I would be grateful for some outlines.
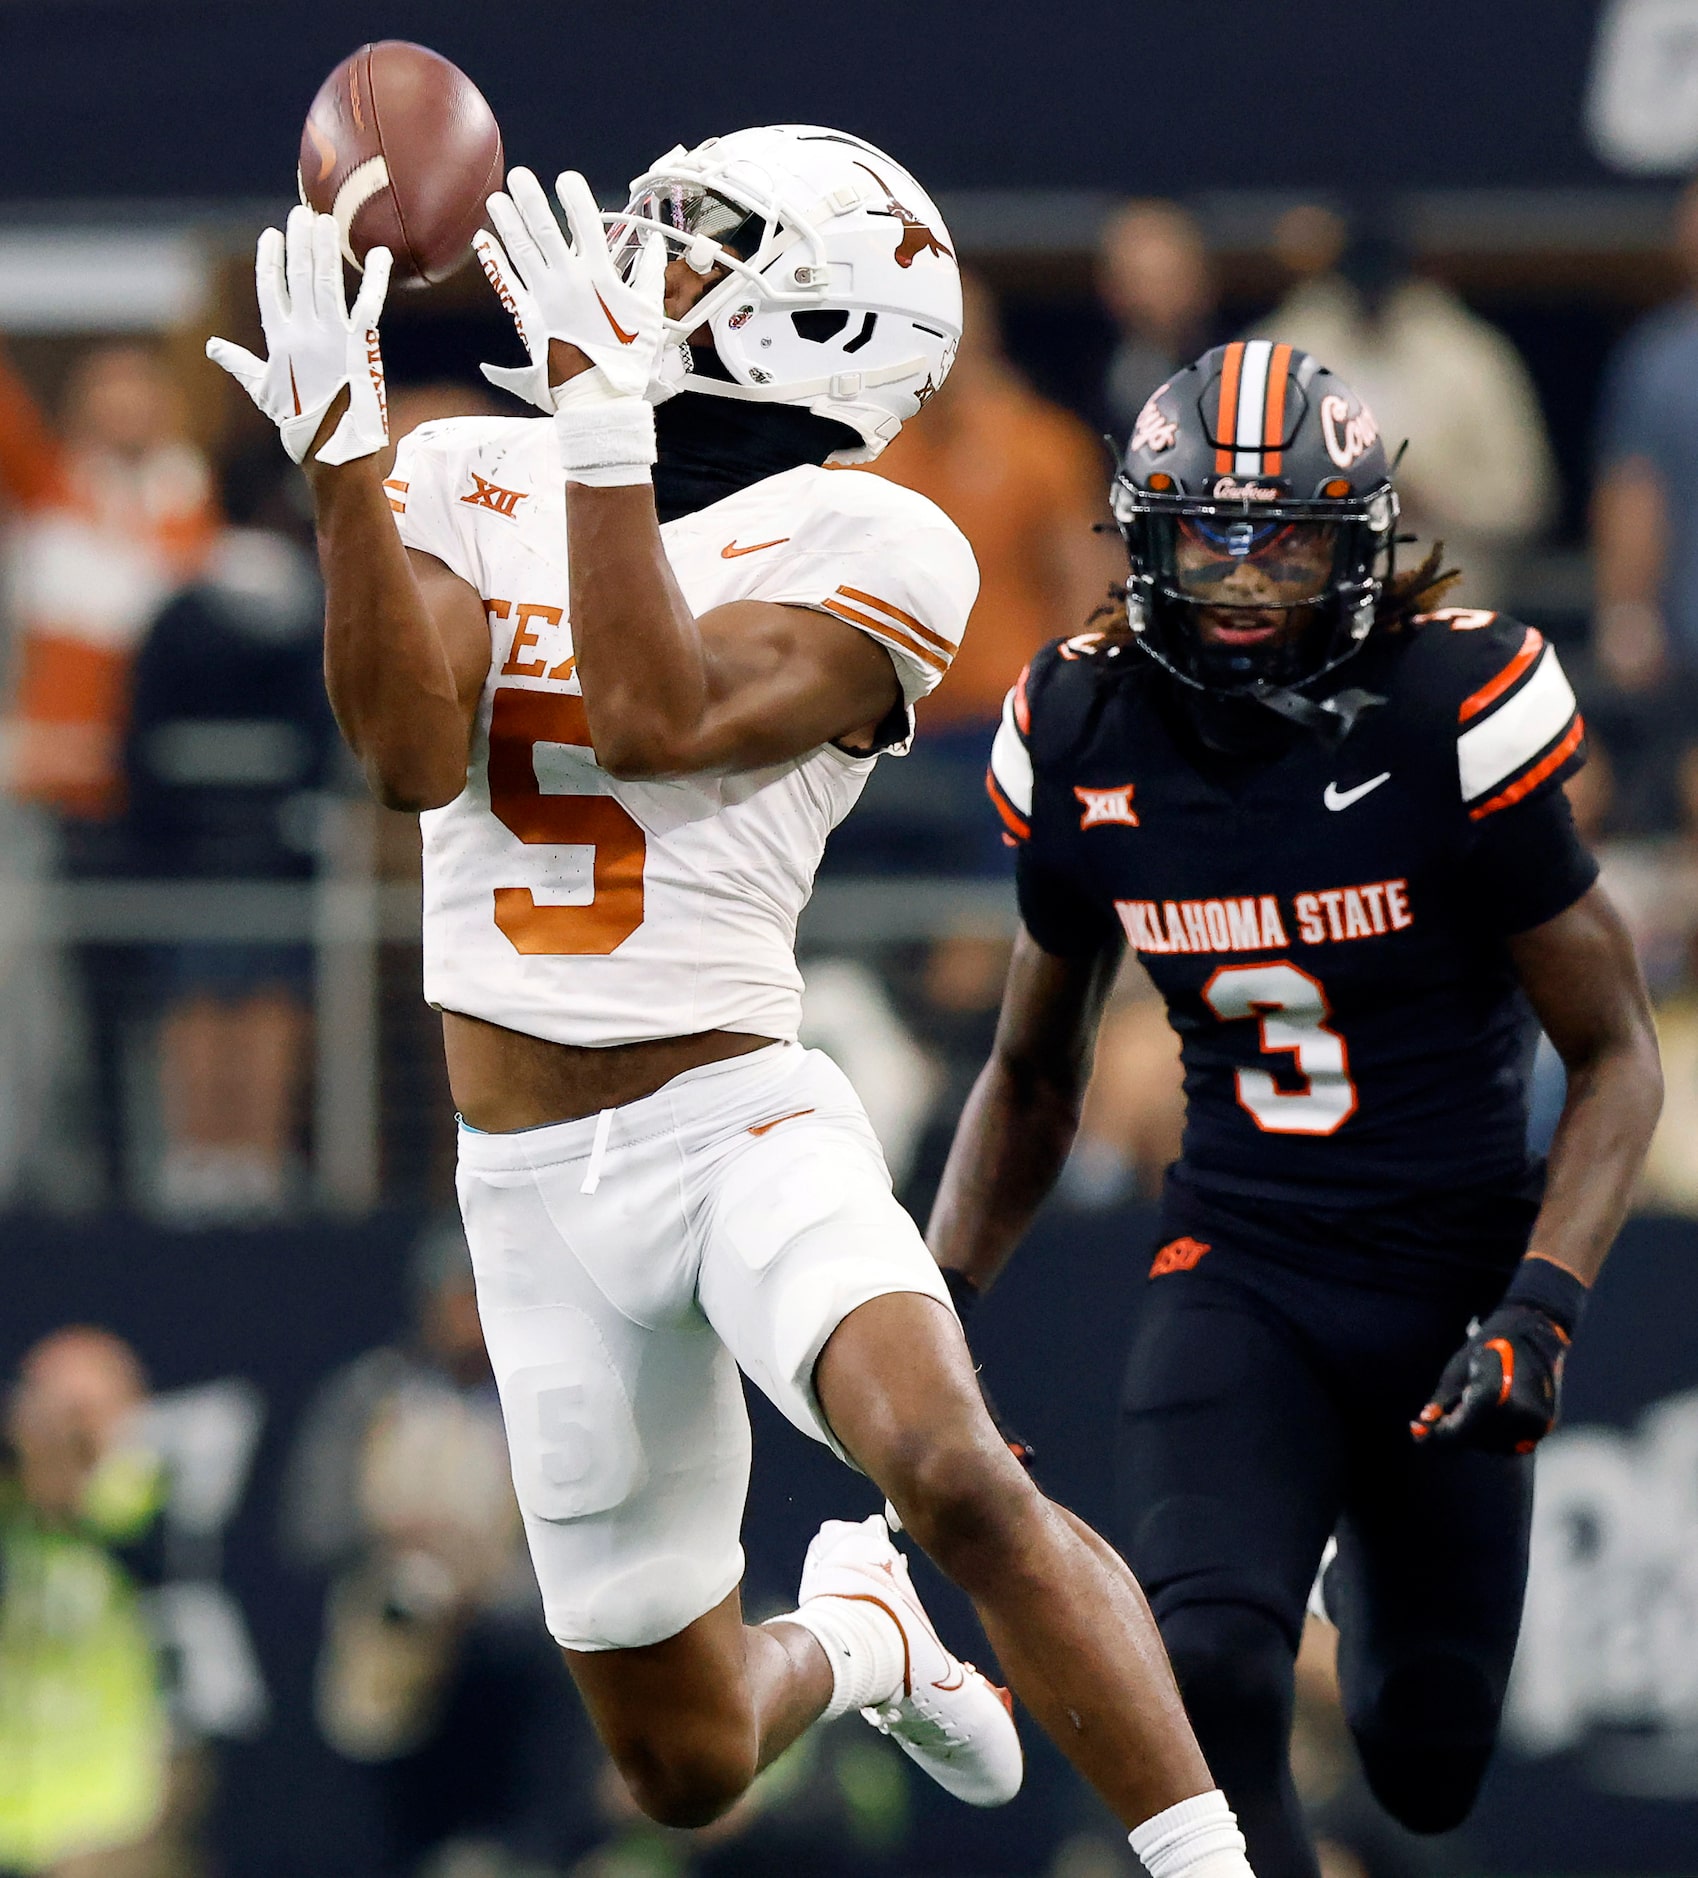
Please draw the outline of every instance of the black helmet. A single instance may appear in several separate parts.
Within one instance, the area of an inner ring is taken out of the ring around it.
[[[1198,692],[1253,700],[1312,728],[1346,728],[1362,704],[1304,696],[1360,649],[1374,623],[1376,604],[1392,570],[1398,506],[1375,421],[1353,392],[1309,355],[1285,343],[1251,339],[1212,349],[1152,394],[1138,417],[1112,491],[1113,509],[1129,551],[1128,617],[1140,648],[1184,685]],[[1278,629],[1245,624],[1238,644],[1222,640],[1220,612],[1287,612],[1298,607],[1308,615],[1300,632],[1272,643],[1257,637]],[[1218,624],[1206,643],[1198,615],[1207,608]]]

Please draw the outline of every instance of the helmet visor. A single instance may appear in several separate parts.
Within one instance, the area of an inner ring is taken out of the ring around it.
[[[1269,517],[1216,514],[1181,516],[1173,540],[1173,580],[1177,593],[1201,605],[1222,607],[1283,608],[1318,602],[1326,596],[1333,579],[1339,539],[1339,526],[1333,522],[1289,521]]]
[[[617,268],[627,278],[641,248],[642,238],[653,223],[675,232],[680,250],[701,237],[728,248],[742,260],[750,259],[764,240],[765,222],[761,216],[742,205],[697,185],[681,183],[661,184],[638,192],[627,205],[622,219],[614,220],[608,231],[608,245]]]

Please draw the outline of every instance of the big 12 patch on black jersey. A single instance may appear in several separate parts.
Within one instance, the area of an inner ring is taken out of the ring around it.
[[[1121,940],[1135,950],[1163,997],[1182,1046],[1188,1107],[1183,1163],[1191,1180],[1238,1192],[1356,1204],[1395,1192],[1484,1185],[1525,1176],[1525,1082],[1529,1014],[1511,965],[1505,935],[1552,915],[1590,885],[1596,869],[1573,843],[1524,885],[1495,863],[1503,834],[1525,830],[1583,758],[1583,726],[1557,656],[1534,629],[1498,615],[1456,610],[1375,637],[1351,667],[1351,681],[1385,697],[1336,748],[1304,735],[1262,764],[1219,763],[1188,733],[1168,679],[1129,642],[1090,635],[1046,647],[1008,698],[987,784],[1018,854],[1022,914],[1037,943],[1064,954]]]

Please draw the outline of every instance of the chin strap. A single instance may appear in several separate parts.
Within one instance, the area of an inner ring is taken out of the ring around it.
[[[1386,697],[1360,688],[1350,688],[1318,703],[1287,687],[1263,683],[1249,688],[1249,696],[1284,719],[1320,736],[1334,747],[1346,739],[1364,714],[1385,704]]]
[[[853,400],[866,388],[879,387],[913,375],[926,363],[922,356],[884,366],[768,385],[747,385],[731,379],[710,376],[692,370],[683,377],[680,388],[731,400],[756,403],[797,403],[806,398],[828,395],[834,399]]]

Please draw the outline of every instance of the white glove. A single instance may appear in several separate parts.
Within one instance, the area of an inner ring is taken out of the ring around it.
[[[489,382],[549,414],[555,407],[548,376],[548,339],[536,301],[521,282],[498,241],[486,231],[479,231],[471,245],[494,292],[512,319],[529,358],[527,366],[507,367],[481,363],[480,372]]]
[[[573,238],[568,244],[538,179],[526,168],[508,172],[508,192],[492,194],[487,203],[497,235],[480,232],[473,245],[488,279],[514,319],[532,362],[523,368],[482,367],[487,378],[551,413],[559,399],[548,384],[548,344],[554,338],[578,347],[600,371],[606,390],[652,402],[676,389],[676,362],[664,356],[678,350],[666,344],[664,304],[665,240],[658,230],[647,233],[631,282],[623,280],[613,264],[597,205],[582,175],[564,172],[555,185]]]
[[[217,337],[206,342],[207,357],[237,378],[259,409],[278,426],[285,449],[296,464],[303,461],[330,405],[345,387],[349,392],[349,408],[316,457],[328,465],[342,464],[379,452],[388,442],[386,395],[377,327],[390,275],[391,257],[387,248],[375,247],[366,256],[363,280],[351,313],[345,303],[340,236],[334,219],[303,206],[290,210],[284,234],[268,227],[258,239],[255,282],[268,355],[263,361],[241,347]]]
[[[479,369],[490,383],[547,413],[555,411],[558,392],[549,385],[548,337],[536,301],[516,275],[500,243],[486,231],[479,231],[471,244],[496,296],[512,318],[530,362],[518,368],[482,363]],[[688,342],[662,344],[654,373],[643,395],[651,405],[661,404],[682,390],[692,364]]]

